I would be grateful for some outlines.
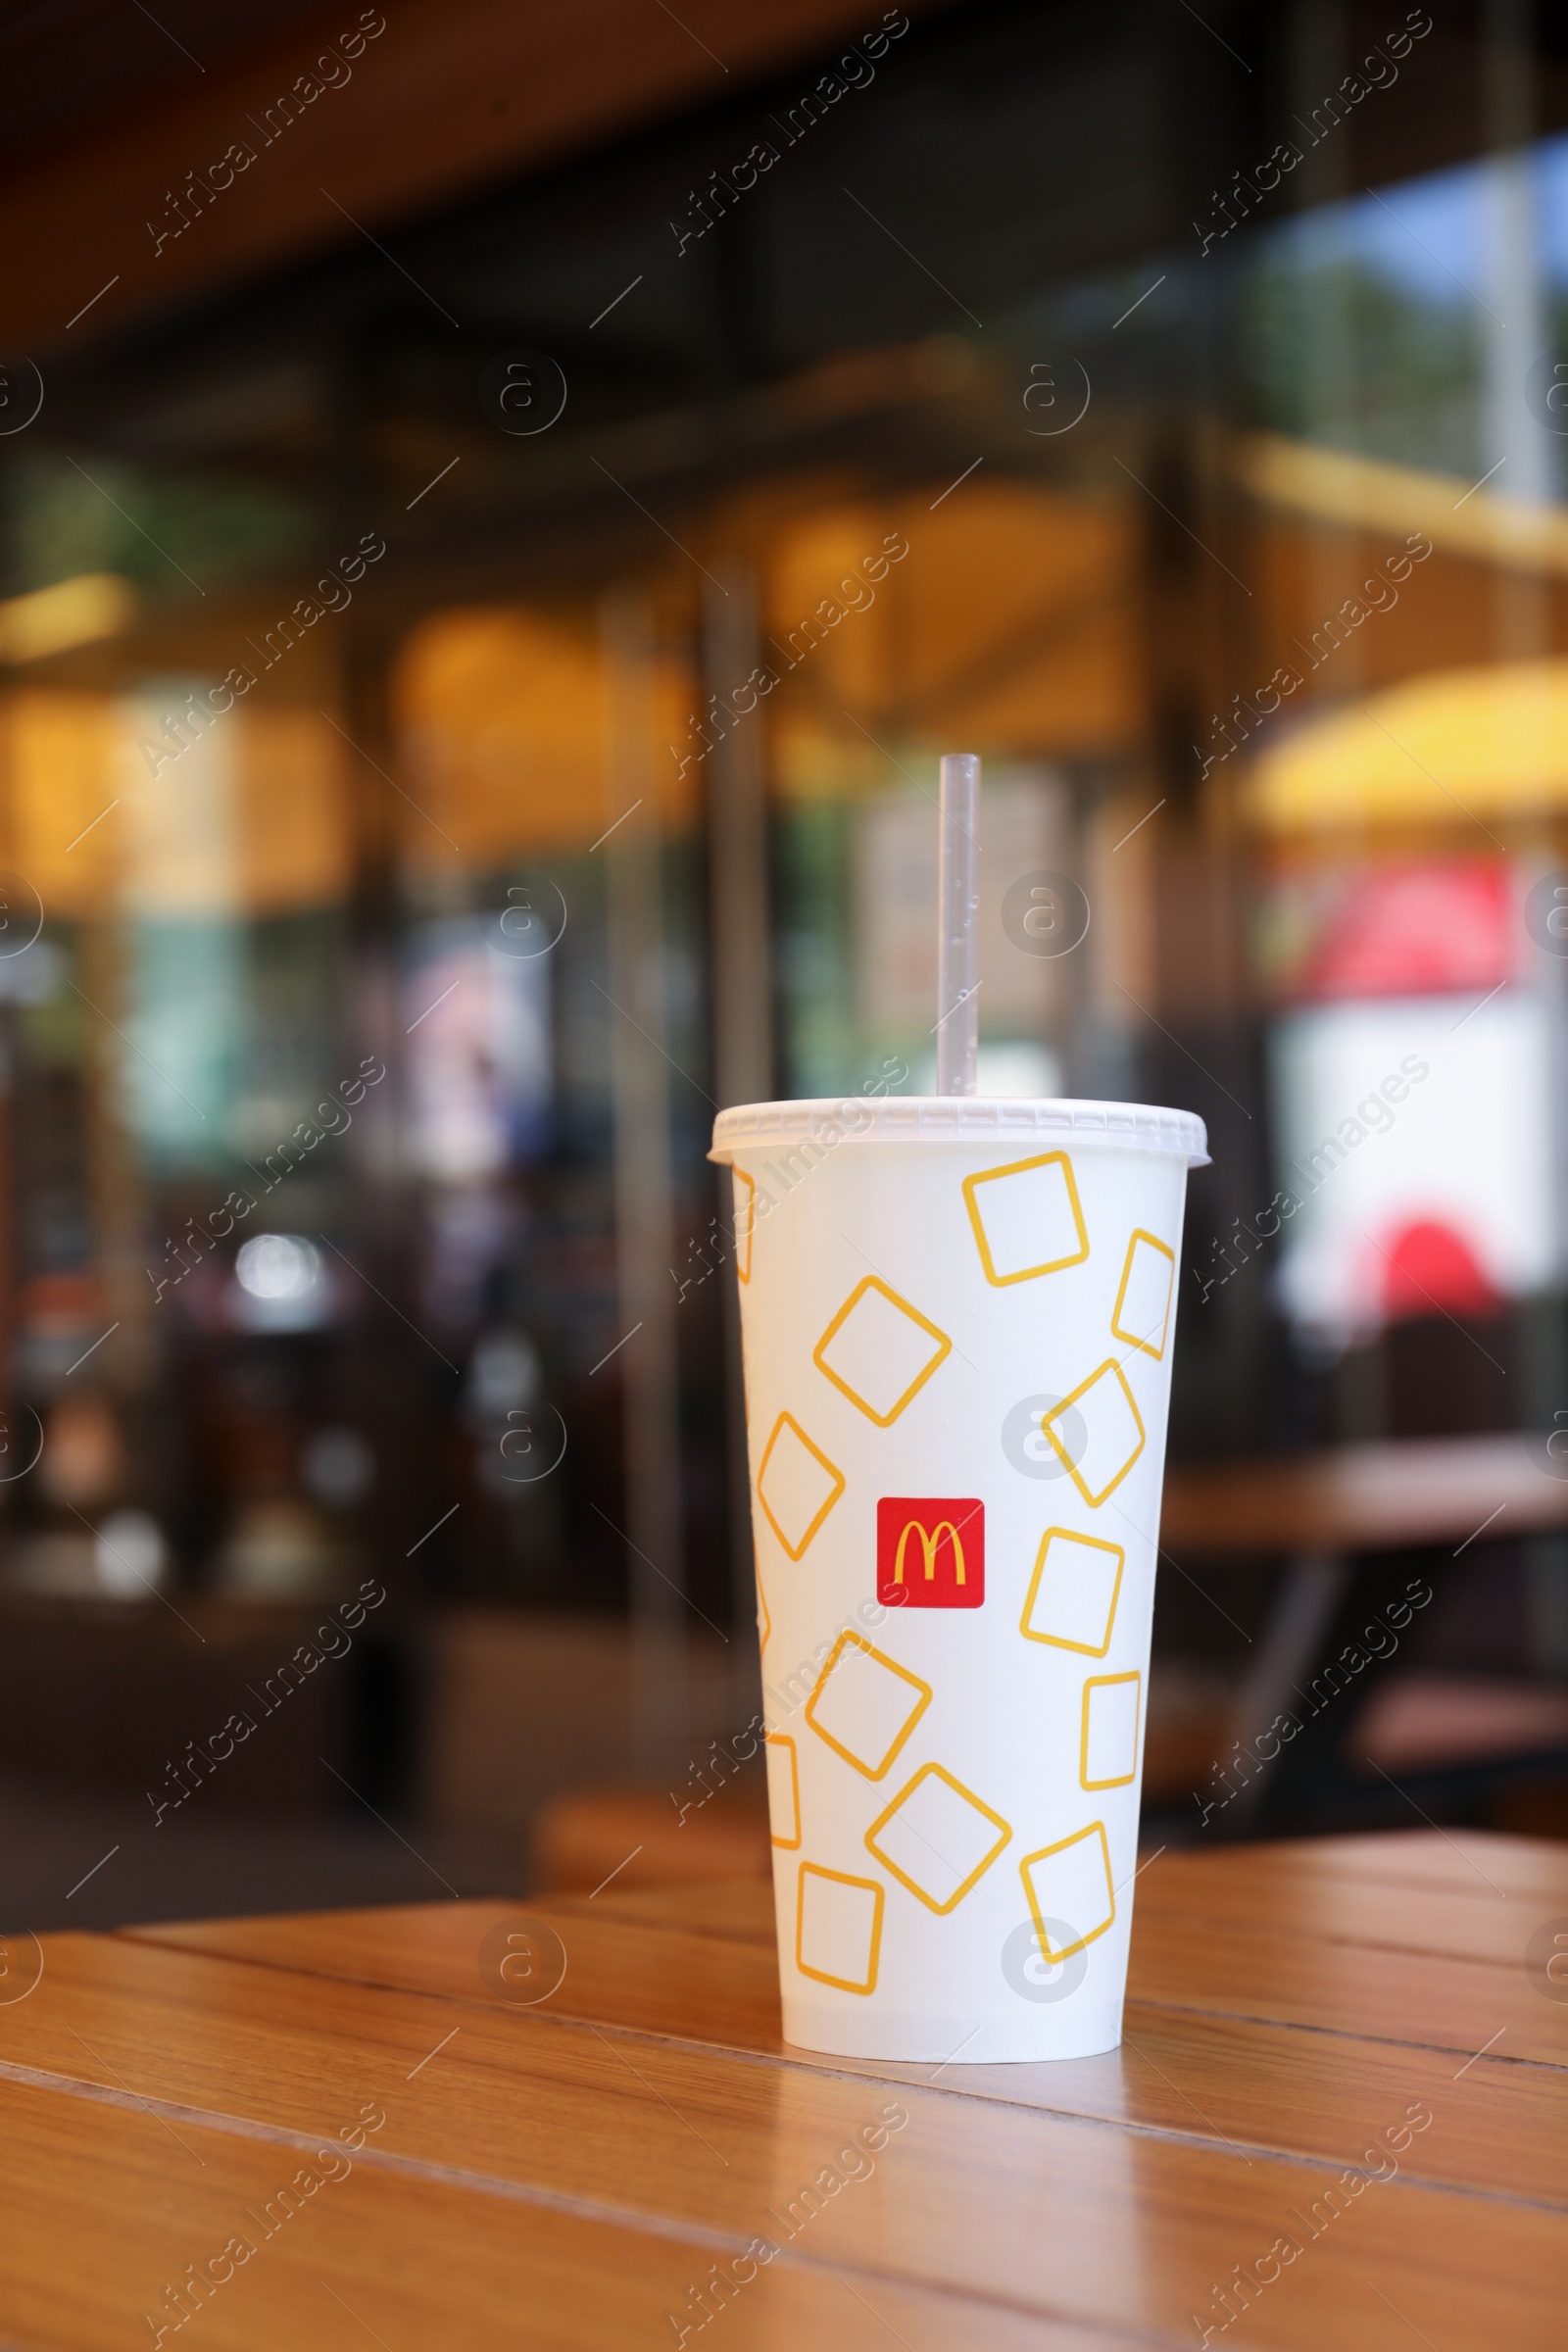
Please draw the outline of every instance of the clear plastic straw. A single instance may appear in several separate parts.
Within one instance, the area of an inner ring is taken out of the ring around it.
[[[973,1096],[976,1091],[979,967],[978,887],[980,758],[975,754],[944,756],[941,764],[940,932],[938,1009],[938,1093],[943,1096]]]

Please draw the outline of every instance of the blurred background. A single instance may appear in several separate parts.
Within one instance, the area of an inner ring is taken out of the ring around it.
[[[1190,1185],[1145,1819],[1155,1840],[1466,1820],[1568,1836],[1568,43],[1560,16],[1528,4],[986,0],[878,12],[872,0],[400,2],[388,11],[61,0],[1,13],[0,343],[0,1886],[17,1924],[44,1926],[767,1867],[754,1732],[760,1696],[727,1208],[705,1153],[715,1107],[760,1098],[932,1089],[937,757],[985,757],[981,1091],[1168,1102],[1203,1115],[1214,1159]]]

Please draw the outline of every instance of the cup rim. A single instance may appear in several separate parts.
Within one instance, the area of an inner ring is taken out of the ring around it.
[[[1205,1122],[1189,1110],[1136,1103],[1057,1098],[927,1097],[848,1095],[840,1097],[750,1103],[721,1110],[715,1119],[710,1159],[727,1165],[738,1149],[814,1141],[852,1142],[1021,1142],[1044,1136],[1182,1157],[1188,1169],[1209,1164]]]

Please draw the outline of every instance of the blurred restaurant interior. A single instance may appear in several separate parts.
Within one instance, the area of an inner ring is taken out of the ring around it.
[[[1144,1803],[1155,1840],[1460,1822],[1568,1837],[1568,52],[1556,14],[1495,0],[1432,11],[1345,0],[774,6],[694,13],[447,7],[109,11],[81,4],[1,23],[8,273],[0,463],[0,1797],[7,1905],[32,1927],[595,1882],[636,1838],[640,1873],[766,1871],[752,1560],[727,1196],[706,1156],[715,1108],[759,1099],[934,1091],[936,760],[959,747],[984,756],[982,1092],[1170,1102],[1206,1120],[1213,1162],[1190,1184]],[[247,1689],[277,1725],[221,1746]]]

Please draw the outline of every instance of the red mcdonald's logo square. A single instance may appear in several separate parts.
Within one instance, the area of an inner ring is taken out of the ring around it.
[[[884,1605],[934,1608],[979,1608],[985,1599],[984,1504],[979,1498],[880,1497],[877,1506],[877,1596]]]

